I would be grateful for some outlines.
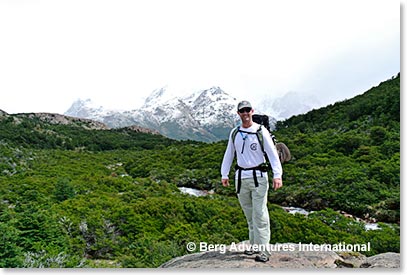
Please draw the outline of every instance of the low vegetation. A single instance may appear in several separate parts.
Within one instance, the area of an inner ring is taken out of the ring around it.
[[[192,141],[176,141],[157,135],[138,133],[128,130],[89,130],[77,125],[54,125],[32,118],[23,118],[2,114],[0,118],[0,228],[3,235],[0,245],[0,267],[156,267],[174,257],[190,253],[185,249],[188,242],[206,242],[216,244],[229,244],[247,239],[247,224],[232,188],[219,187],[220,165],[226,145],[226,140],[210,144]],[[333,243],[371,243],[371,250],[366,255],[400,251],[400,78],[398,76],[373,88],[361,96],[279,122],[274,135],[290,147],[293,159],[284,165],[284,188],[269,193],[272,242]],[[355,216],[379,222],[380,230],[366,230],[363,223],[343,215],[339,211],[344,211]],[[181,194],[179,186],[216,191],[212,195],[197,197]],[[312,212],[307,216],[287,213],[281,206],[300,206]]]

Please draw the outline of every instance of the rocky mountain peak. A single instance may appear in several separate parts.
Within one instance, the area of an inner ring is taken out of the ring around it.
[[[6,116],[9,114],[4,111],[0,109],[0,116]]]
[[[195,98],[194,105],[200,105],[209,103],[214,102],[225,101],[229,101],[229,103],[236,101],[236,99],[232,97],[221,89],[220,87],[212,87],[212,88],[200,91],[197,93],[197,97]]]
[[[168,86],[165,86],[154,90],[153,91],[146,99],[144,103],[143,108],[146,108],[156,106],[164,103],[169,100],[173,98],[168,90]]]
[[[106,110],[101,106],[94,103],[91,99],[87,99],[83,100],[81,99],[77,99],[65,113],[65,115],[78,117],[82,118],[95,119],[97,120],[98,116],[106,114]]]
[[[214,86],[204,89],[186,91],[173,87],[165,86],[154,90],[146,99],[142,108],[128,111],[109,110],[97,105],[89,99],[75,101],[65,114],[71,116],[86,118],[102,122],[112,128],[126,127],[134,125],[155,130],[168,137],[175,139],[190,139],[202,141],[215,141],[227,138],[231,128],[235,127],[239,122],[239,118],[236,113],[237,99],[223,90],[218,86]],[[256,114],[268,114],[272,130],[276,121],[275,117],[283,120],[293,114],[297,114],[313,108],[312,104],[315,100],[307,98],[296,93],[290,93],[280,98],[268,98],[258,99],[259,103],[253,102],[256,106],[255,110]]]
[[[143,109],[154,108],[160,106],[171,105],[175,105],[179,103],[180,102],[185,103],[185,98],[186,98],[191,94],[182,89],[176,87],[172,87],[167,85],[167,86],[162,87],[154,90],[153,91],[146,99],[143,106],[140,108]],[[174,96],[177,95],[179,96]]]
[[[227,138],[230,129],[234,127],[238,118],[234,110],[237,103],[235,98],[226,93],[219,87],[214,86],[207,89],[199,90],[187,94],[182,96],[175,97],[174,95],[180,92],[166,86],[155,90],[147,97],[144,104],[140,109],[129,111],[116,111],[104,109],[103,107],[93,104],[91,100],[76,100],[65,114],[67,115],[87,118],[100,121],[113,128],[135,125],[145,128],[156,130],[168,137],[176,139],[191,139],[203,141],[213,141]]]
[[[221,89],[221,88],[217,86],[216,86],[211,87],[211,88],[199,91],[200,95],[201,96],[205,97],[209,97],[215,100],[220,100],[222,96],[223,94],[223,96],[227,95],[227,93]],[[216,96],[220,96],[218,97],[216,99]]]

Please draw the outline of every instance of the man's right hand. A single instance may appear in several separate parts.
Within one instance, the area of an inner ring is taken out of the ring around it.
[[[222,184],[225,188],[226,187],[230,185],[229,183],[229,179],[222,179]]]

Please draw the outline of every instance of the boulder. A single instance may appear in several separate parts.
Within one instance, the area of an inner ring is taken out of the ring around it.
[[[368,258],[367,259],[361,266],[361,267],[368,268],[400,268],[400,253],[388,252],[386,253],[379,254]]]
[[[361,267],[370,268],[382,267],[389,268],[400,268],[400,254],[396,253],[386,253],[368,257],[358,252],[339,252],[320,250],[322,251],[305,251],[301,249],[299,244],[288,243],[286,244],[278,244],[280,248],[272,251],[268,262],[264,263],[254,261],[255,255],[246,255],[241,251],[234,249],[229,246],[223,250],[208,251],[189,254],[175,258],[161,265],[160,268],[200,268],[205,269],[228,268],[286,268],[293,269],[316,268],[357,268]],[[247,244],[247,241],[237,244]],[[287,249],[280,249],[285,247]]]

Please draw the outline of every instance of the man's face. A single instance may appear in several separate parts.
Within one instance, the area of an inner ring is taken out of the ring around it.
[[[240,109],[239,108],[238,114],[240,117],[243,123],[252,121],[253,109],[249,107],[245,107]]]

